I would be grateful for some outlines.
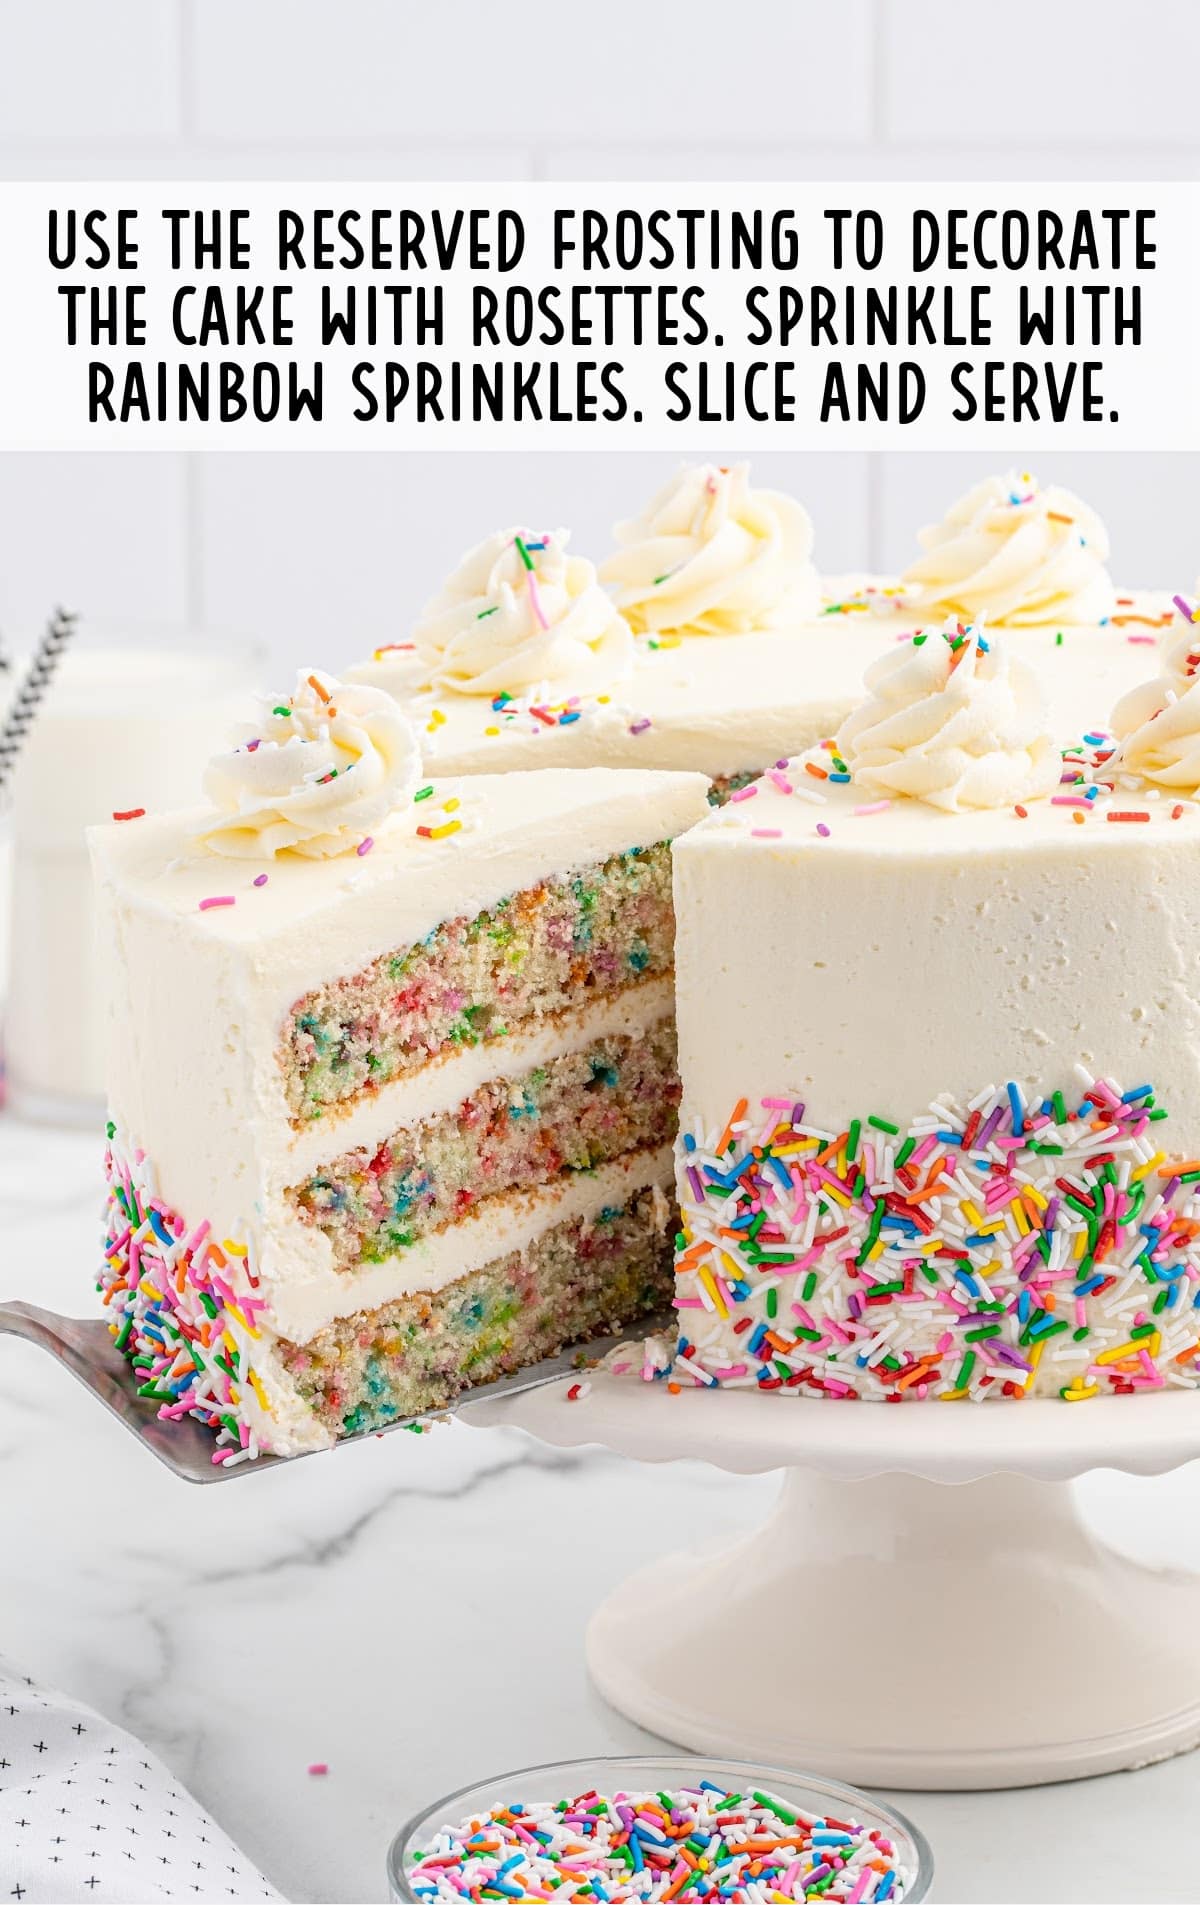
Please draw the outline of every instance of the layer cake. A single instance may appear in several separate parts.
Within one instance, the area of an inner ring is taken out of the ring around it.
[[[102,1286],[117,1340],[165,1415],[194,1414],[220,1428],[219,1459],[301,1451],[447,1402],[459,1389],[645,1312],[669,1284],[671,1147],[676,1124],[670,840],[707,810],[703,778],[594,769],[419,783],[413,734],[390,696],[310,673],[208,772],[209,808],[100,827],[92,841],[110,984],[110,1203]]]

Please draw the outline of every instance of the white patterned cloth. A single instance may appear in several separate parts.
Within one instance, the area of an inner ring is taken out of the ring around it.
[[[69,1697],[45,1691],[0,1662],[0,1905],[74,1905],[75,1900],[130,1905],[162,1900],[278,1899],[279,1895],[141,1742]]]

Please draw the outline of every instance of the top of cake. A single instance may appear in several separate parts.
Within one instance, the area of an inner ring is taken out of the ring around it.
[[[918,635],[887,650],[867,671],[864,696],[833,738],[799,758],[779,762],[760,780],[732,795],[728,807],[706,819],[699,831],[711,844],[748,838],[771,847],[862,854],[900,853],[952,858],[1007,842],[1016,848],[1035,838],[1070,852],[1079,850],[1078,826],[1088,824],[1093,844],[1117,847],[1130,826],[1200,822],[1200,676],[1185,673],[1200,644],[1189,634],[1170,653],[1168,672],[1118,704],[1112,733],[1095,730],[1064,749],[1052,735],[1036,675],[1000,637],[956,626]]]
[[[99,875],[120,887],[128,903],[170,914],[189,935],[243,950],[255,960],[260,982],[269,970],[281,993],[315,983],[323,974],[347,970],[391,946],[419,941],[446,917],[474,914],[554,867],[567,869],[670,836],[695,820],[704,783],[694,774],[671,776],[597,768],[576,772],[480,775],[462,783],[421,781],[411,727],[393,700],[383,693],[302,669],[292,696],[269,701],[255,727],[215,758],[204,780],[211,806],[93,827],[89,835]]]
[[[396,695],[416,724],[427,769],[471,775],[511,767],[618,765],[701,771],[724,785],[757,774],[769,760],[797,753],[837,728],[855,704],[865,667],[899,636],[954,618],[1019,631],[1022,650],[1034,653],[1050,705],[1052,732],[1066,740],[1097,720],[1152,670],[1148,657],[1176,616],[1167,595],[1116,595],[1104,570],[1108,538],[1086,505],[1027,476],[990,479],[950,511],[945,523],[923,534],[929,552],[904,578],[830,577],[823,594],[812,561],[812,524],[795,498],[751,486],[748,465],[681,468],[640,516],[616,528],[617,549],[599,568],[565,553],[565,533],[500,532],[466,556],[407,638],[381,645],[350,677]]]
[[[349,678],[388,691],[400,700],[416,722],[426,766],[473,774],[505,767],[608,765],[701,771],[717,779],[758,771],[771,757],[812,740],[845,710],[877,632],[855,629],[847,642],[809,644],[821,606],[809,518],[794,498],[750,488],[747,466],[684,468],[656,497],[642,517],[617,527],[618,549],[597,573],[590,562],[566,554],[567,532],[500,531],[467,554],[419,619],[409,640],[383,644]]]

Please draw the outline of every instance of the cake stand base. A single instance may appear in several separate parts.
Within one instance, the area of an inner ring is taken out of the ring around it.
[[[838,1406],[734,1392],[716,1396],[621,1380],[599,1371],[584,1402],[566,1403],[567,1384],[463,1409],[466,1422],[520,1427],[557,1447],[597,1444],[651,1463],[696,1458],[739,1474],[785,1469],[783,1492],[767,1524],[742,1540],[673,1556],[633,1575],[598,1609],[587,1635],[587,1661],[596,1686],[616,1708],[661,1737],[712,1753],[818,1768],[854,1783],[936,1791],[1045,1783],[1138,1766],[1200,1744],[1200,1576],[1146,1567],[1107,1548],[1081,1521],[1070,1480],[1098,1467],[1158,1475],[1200,1456],[1200,1396],[1193,1391],[1099,1400],[1071,1409],[1056,1399],[972,1408]]]
[[[766,1527],[730,1546],[671,1557],[634,1575],[601,1606],[587,1633],[587,1662],[598,1689],[617,1708],[659,1736],[705,1751],[823,1769],[857,1784],[941,1790],[994,1788],[1059,1780],[1138,1766],[1200,1742],[1200,1581],[1142,1567],[1105,1548],[1083,1527],[1068,1485],[1000,1475],[956,1488],[901,1476],[845,1483],[793,1471]]]

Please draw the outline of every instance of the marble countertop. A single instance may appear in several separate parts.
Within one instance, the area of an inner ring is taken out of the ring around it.
[[[604,1705],[587,1683],[581,1640],[590,1611],[635,1566],[684,1543],[689,1526],[736,1533],[765,1516],[776,1482],[727,1476],[697,1464],[642,1468],[600,1451],[552,1452],[514,1430],[471,1430],[459,1425],[367,1443],[337,1460],[308,1461],[239,1485],[191,1491],[160,1469],[50,1361],[16,1340],[0,1337],[0,1651],[26,1671],[91,1703],[150,1743],[289,1900],[382,1900],[389,1836],[413,1809],[470,1780],[543,1759],[639,1750],[649,1738]],[[1186,1901],[1195,1898],[1194,1817],[1200,1790],[1200,1754],[1132,1773],[1061,1786],[987,1794],[907,1794],[900,1801],[933,1842],[940,1900]],[[100,1192],[98,1135],[41,1130],[0,1114],[0,1292],[84,1314],[90,1310]],[[1114,1542],[1200,1566],[1200,1468],[1153,1480],[1095,1474],[1081,1485],[1090,1518]]]

